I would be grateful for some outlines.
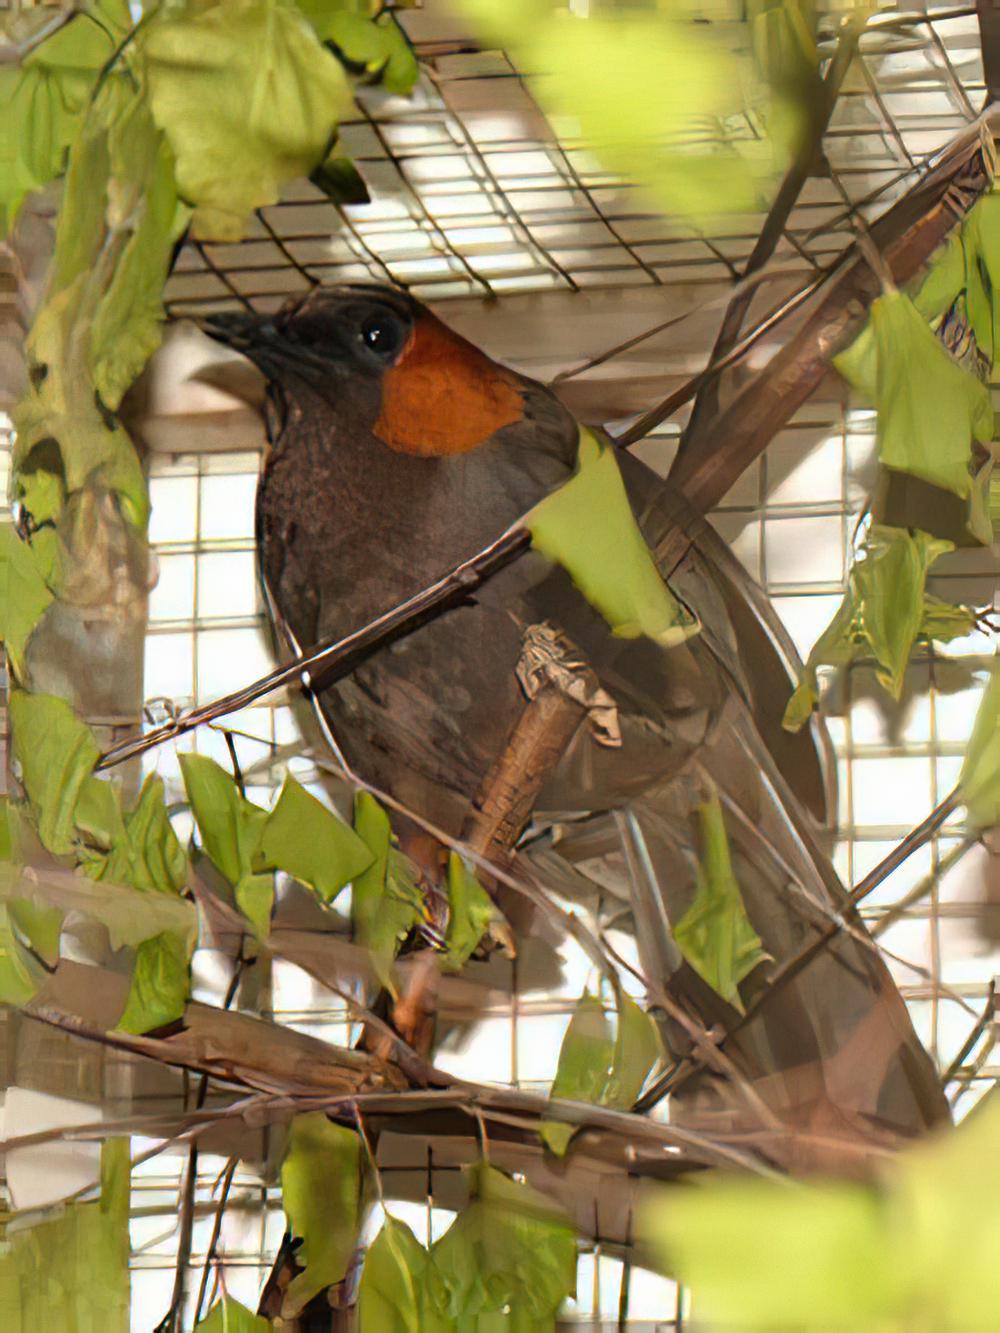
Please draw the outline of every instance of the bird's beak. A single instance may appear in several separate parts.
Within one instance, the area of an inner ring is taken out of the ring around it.
[[[278,331],[273,320],[242,312],[206,316],[199,321],[199,327],[210,337],[237,351],[250,355],[257,348],[275,343],[278,339]]]

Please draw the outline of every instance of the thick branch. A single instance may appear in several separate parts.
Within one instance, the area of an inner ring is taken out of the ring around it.
[[[801,328],[714,421],[707,433],[716,447],[677,457],[669,477],[701,513],[713,507],[819,385],[834,354],[862,329],[869,305],[881,291],[881,281],[857,246],[853,246]],[[989,182],[981,157],[981,121],[962,134],[942,164],[871,227],[871,234],[895,281],[902,285],[911,280],[974,204]],[[660,418],[655,410],[643,419],[646,431]]]

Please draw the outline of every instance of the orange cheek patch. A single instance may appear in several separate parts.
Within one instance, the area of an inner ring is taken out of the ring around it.
[[[396,364],[384,375],[381,411],[373,432],[392,449],[423,457],[440,457],[466,452],[485,442],[496,430],[522,419],[523,398],[512,375],[430,315],[423,314]]]

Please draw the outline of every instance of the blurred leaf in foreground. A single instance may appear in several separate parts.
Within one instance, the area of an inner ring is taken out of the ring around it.
[[[711,1327],[794,1333],[832,1329],[905,1329],[909,1333],[967,1333],[996,1327],[996,1285],[989,1279],[1000,1244],[1000,1099],[993,1091],[957,1130],[948,1130],[888,1161],[879,1189],[852,1183],[805,1184],[703,1177],[697,1185],[663,1189],[640,1217],[639,1233],[664,1270],[692,1289],[695,1318]]]
[[[727,116],[739,117],[748,109],[744,91],[752,78],[749,57],[741,61],[714,24],[699,25],[662,8],[656,15],[603,8],[586,15],[557,12],[544,0],[461,0],[461,7],[485,39],[503,47],[529,76],[539,101],[551,117],[564,118],[606,167],[648,189],[666,212],[706,218],[759,205],[761,179],[723,130]],[[779,170],[779,157],[764,134],[755,145],[763,157],[764,176]]]

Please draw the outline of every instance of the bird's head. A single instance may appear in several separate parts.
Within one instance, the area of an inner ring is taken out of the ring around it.
[[[421,457],[442,457],[466,453],[525,417],[526,398],[540,387],[498,364],[446,326],[416,300],[391,288],[359,285],[316,289],[303,299],[294,299],[274,315],[234,314],[210,316],[201,323],[205,332],[251,359],[271,382],[277,382],[294,396],[297,383],[318,394],[336,409],[349,399],[354,413],[360,410],[371,419],[364,423],[375,437],[395,452]]]

